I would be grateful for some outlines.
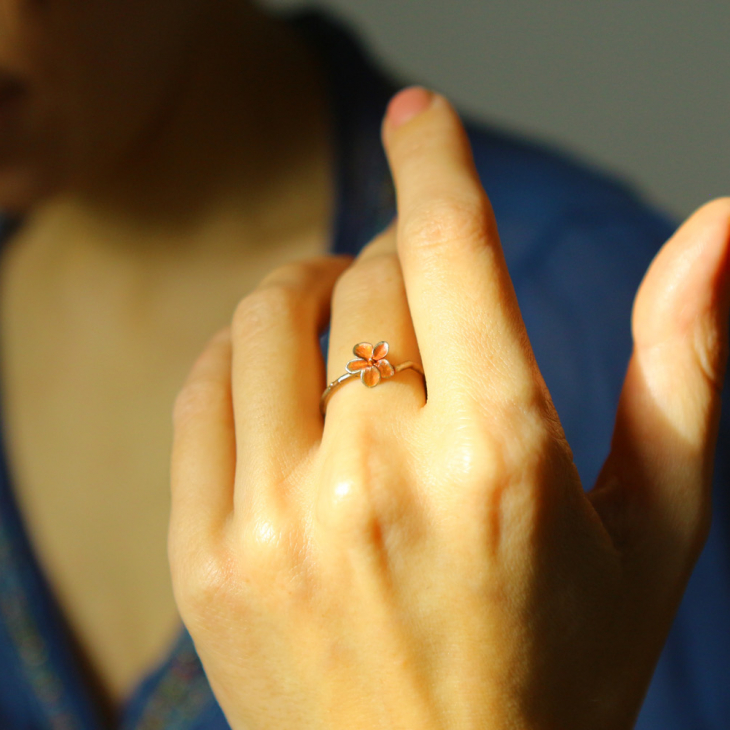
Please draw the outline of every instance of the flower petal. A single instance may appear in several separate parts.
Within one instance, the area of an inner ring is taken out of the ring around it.
[[[379,371],[382,378],[389,378],[393,376],[395,372],[393,367],[390,362],[386,359],[382,359],[375,362],[375,366]]]
[[[365,369],[361,372],[361,379],[364,384],[369,387],[373,387],[377,385],[381,380],[381,376],[380,372],[377,368],[372,366]]]
[[[389,347],[387,342],[381,341],[375,345],[372,357],[377,360],[387,357]]]
[[[373,347],[371,343],[363,342],[356,345],[353,349],[353,353],[358,357],[368,360],[372,357]]]
[[[370,366],[369,360],[360,359],[356,359],[348,362],[346,367],[347,371],[352,373],[360,371]]]

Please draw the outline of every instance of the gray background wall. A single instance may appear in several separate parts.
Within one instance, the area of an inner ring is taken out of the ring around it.
[[[546,140],[614,172],[634,183],[651,201],[682,218],[707,199],[730,194],[730,1],[722,0],[318,0],[318,6],[332,10],[359,30],[379,59],[411,80],[429,85],[446,95],[462,109],[486,120]],[[260,0],[276,9],[301,5],[301,0]]]

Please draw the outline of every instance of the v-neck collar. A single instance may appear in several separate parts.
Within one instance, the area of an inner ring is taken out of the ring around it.
[[[2,421],[0,417],[0,665],[20,678],[27,696],[26,705],[34,727],[64,730],[96,730],[105,726],[100,705],[86,679],[68,627],[33,550],[11,486]],[[278,13],[300,31],[320,59],[327,82],[335,135],[335,213],[330,230],[330,252],[355,254],[388,224],[395,214],[395,193],[380,139],[380,124],[387,102],[399,86],[381,73],[361,48],[353,33],[318,10],[307,9]],[[125,703],[117,724],[124,729],[161,728],[193,729],[201,716],[217,715],[218,727],[226,727],[187,630],[182,626],[166,657],[140,681]],[[0,216],[0,247],[20,220]]]

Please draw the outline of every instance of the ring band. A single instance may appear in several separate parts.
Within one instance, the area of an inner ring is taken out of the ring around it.
[[[374,346],[370,343],[362,342],[354,346],[353,353],[357,358],[350,361],[346,365],[347,372],[330,383],[323,392],[320,399],[320,412],[324,418],[329,397],[335,388],[350,379],[359,376],[363,384],[367,387],[374,387],[382,381],[391,377],[397,373],[407,369],[414,369],[423,377],[425,386],[425,376],[421,366],[411,361],[404,362],[394,367],[386,358],[389,347],[387,342],[381,341]]]

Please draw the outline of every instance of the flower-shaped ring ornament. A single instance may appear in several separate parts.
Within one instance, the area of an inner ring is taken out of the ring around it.
[[[380,341],[375,346],[367,342],[361,342],[354,346],[353,353],[356,357],[348,362],[346,366],[347,372],[330,383],[322,394],[320,401],[320,410],[324,418],[328,399],[335,387],[348,380],[359,376],[365,386],[372,388],[401,371],[409,368],[417,371],[424,379],[425,388],[425,377],[422,368],[417,364],[411,361],[407,361],[394,367],[386,358],[390,347],[386,341]]]

